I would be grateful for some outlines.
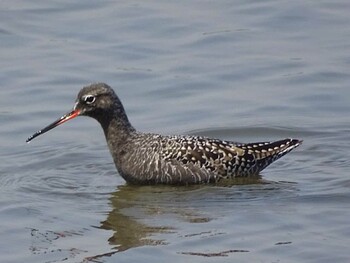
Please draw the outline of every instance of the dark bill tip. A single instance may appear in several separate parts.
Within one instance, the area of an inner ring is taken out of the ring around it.
[[[74,110],[64,115],[60,118],[54,122],[42,129],[34,133],[34,134],[27,138],[26,142],[28,143],[32,140],[40,135],[45,133],[50,130],[69,120],[74,118],[80,115],[80,110]]]

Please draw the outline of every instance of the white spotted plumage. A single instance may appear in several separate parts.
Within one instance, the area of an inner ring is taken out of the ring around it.
[[[273,142],[269,142],[249,144],[242,144],[203,137],[189,136],[167,136],[139,133],[135,133],[129,143],[134,144],[128,155],[128,159],[124,164],[124,169],[120,169],[120,172],[127,181],[134,181],[133,174],[137,174],[136,182],[142,181],[146,178],[149,183],[185,184],[217,182],[222,179],[237,177],[249,177],[256,176],[271,163],[296,147],[301,143],[299,140],[289,139]]]

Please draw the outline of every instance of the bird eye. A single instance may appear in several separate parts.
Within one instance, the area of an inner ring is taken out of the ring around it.
[[[87,95],[82,99],[87,103],[85,104],[90,104],[94,103],[96,99],[95,96],[91,95]]]

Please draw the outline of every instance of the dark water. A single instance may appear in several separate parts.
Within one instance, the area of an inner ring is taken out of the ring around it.
[[[350,1],[167,1],[25,1],[9,0],[0,2],[0,77],[1,81],[0,132],[0,262],[214,262],[349,262],[350,224],[350,134],[350,72]],[[225,139],[246,142],[294,137],[304,139],[303,145],[262,172],[263,181],[241,181],[228,186],[164,187],[129,187],[116,172],[100,127],[91,119],[79,118],[56,129],[27,145],[24,140],[36,130],[48,124],[70,109],[80,87],[94,81],[104,81],[114,87],[122,100],[132,123],[140,130],[171,134],[199,134]]]

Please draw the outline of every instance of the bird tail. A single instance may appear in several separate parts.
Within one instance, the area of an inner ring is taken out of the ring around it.
[[[245,144],[243,148],[247,149],[249,154],[250,153],[255,156],[257,164],[258,172],[262,171],[264,169],[273,162],[280,158],[295,148],[299,146],[302,142],[302,140],[294,139],[288,139],[290,138],[272,142],[262,142]]]

